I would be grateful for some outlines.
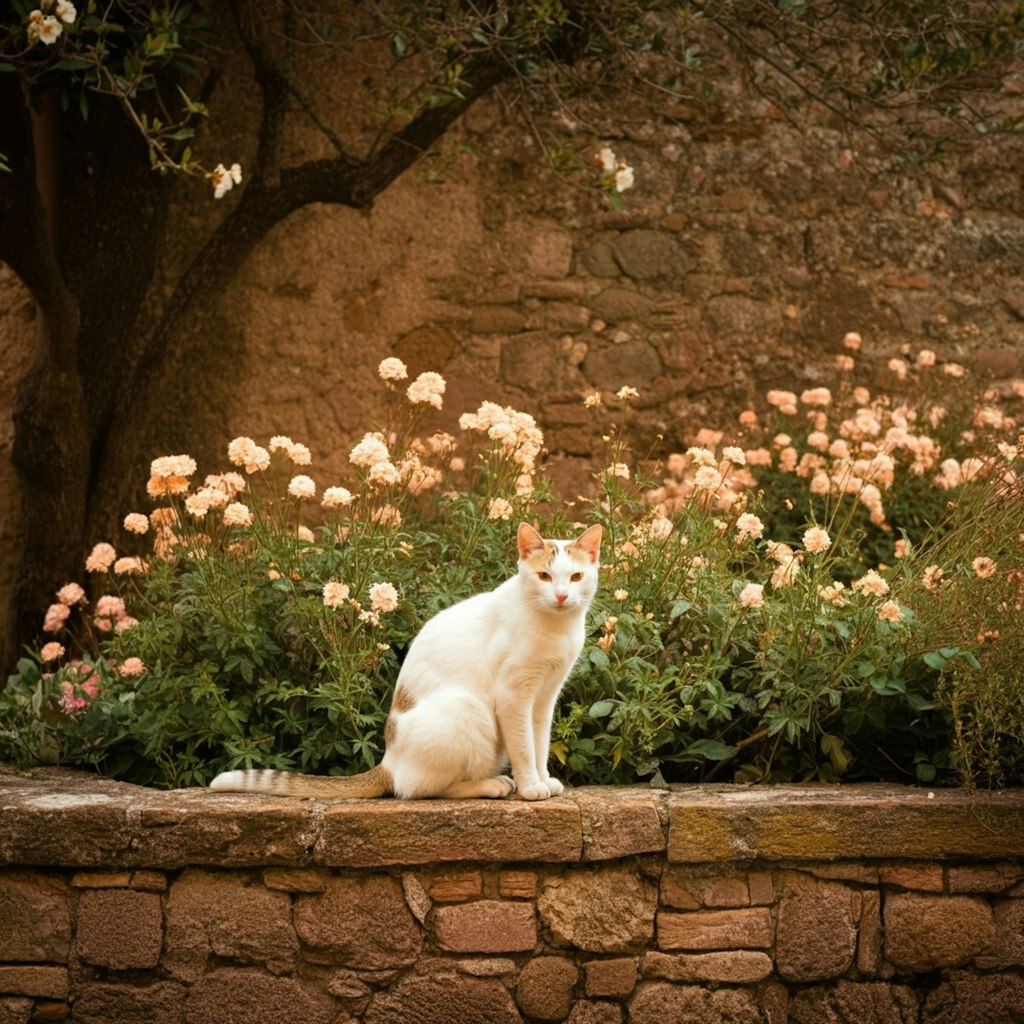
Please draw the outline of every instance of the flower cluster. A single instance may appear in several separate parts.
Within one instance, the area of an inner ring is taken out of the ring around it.
[[[634,169],[618,157],[610,147],[602,147],[595,156],[595,162],[601,173],[602,187],[617,193],[621,193],[633,187],[635,183]]]
[[[33,10],[27,15],[26,30],[30,45],[41,43],[48,46],[55,44],[65,30],[65,26],[72,26],[78,17],[75,5],[67,0],[50,0],[39,8]]]

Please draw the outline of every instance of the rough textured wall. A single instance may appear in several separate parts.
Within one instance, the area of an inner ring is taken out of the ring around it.
[[[8,828],[0,834],[0,1021],[9,1024],[68,1019],[85,1024],[460,1024],[553,1021],[592,1024],[1015,1024],[1024,1018],[1024,798],[1019,792],[971,795],[884,787],[702,787],[581,789],[538,805],[517,801],[342,801],[322,803],[186,791],[160,793],[67,771],[42,770],[25,779],[0,773],[0,796]]]
[[[195,376],[170,397],[166,417],[178,445],[200,458],[201,472],[218,469],[231,436],[288,434],[312,447],[319,482],[342,482],[351,438],[374,425],[382,394],[374,369],[384,355],[399,354],[414,372],[437,369],[448,379],[449,392],[438,425],[448,427],[485,397],[536,414],[569,493],[583,481],[586,461],[600,445],[600,426],[583,414],[581,396],[630,384],[641,391],[633,426],[644,448],[659,431],[667,450],[687,444],[701,426],[723,427],[769,386],[819,383],[847,329],[865,336],[867,371],[903,346],[925,343],[943,359],[972,360],[996,382],[1024,374],[1024,200],[1019,185],[1024,159],[1019,143],[986,141],[942,164],[915,168],[810,109],[791,118],[726,76],[707,107],[669,102],[652,109],[631,96],[588,102],[584,121],[558,111],[527,123],[497,97],[474,108],[437,153],[422,160],[365,214],[321,206],[300,211],[270,234],[200,328]],[[30,304],[16,283],[2,280],[5,314],[0,323],[0,537],[0,595],[9,593],[20,498],[8,463],[10,395],[31,358]],[[538,142],[552,126],[586,161],[603,140],[636,169],[624,213],[611,210],[585,166],[562,175],[549,166]],[[178,248],[166,264],[169,274],[201,236],[211,203],[183,187]],[[250,141],[224,138],[222,149],[244,151]],[[1016,103],[1024,85],[1011,79],[1006,94]],[[234,83],[232,103],[252,93]]]

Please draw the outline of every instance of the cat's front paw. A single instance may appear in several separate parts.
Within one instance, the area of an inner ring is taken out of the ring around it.
[[[554,797],[563,793],[564,787],[562,783],[553,777],[549,777],[543,780],[543,784],[547,786],[550,796]]]
[[[518,796],[522,799],[531,801],[544,800],[549,798],[552,794],[547,784],[539,782],[525,786],[518,787]]]

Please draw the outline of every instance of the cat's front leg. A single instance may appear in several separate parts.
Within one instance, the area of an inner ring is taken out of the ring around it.
[[[534,709],[532,721],[537,770],[539,781],[547,787],[550,796],[557,796],[565,790],[562,783],[550,775],[548,765],[550,753],[550,738],[555,704],[557,700],[557,692],[555,697],[545,702],[538,702]]]
[[[525,708],[517,701],[496,708],[499,725],[509,759],[518,797],[530,801],[548,799],[552,794],[551,789],[538,775],[532,718],[529,708]]]

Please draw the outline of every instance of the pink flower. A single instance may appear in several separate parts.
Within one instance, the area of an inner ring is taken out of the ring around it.
[[[741,607],[746,608],[761,608],[764,602],[763,595],[763,585],[754,583],[748,583],[743,588],[738,596],[738,600]]]
[[[889,592],[889,585],[879,573],[875,570],[869,570],[866,574],[853,582],[850,587],[855,591],[858,591],[876,596],[883,596]]]
[[[883,621],[894,622],[900,621],[902,617],[902,611],[899,604],[896,601],[888,600],[881,605],[878,612],[878,619]]]
[[[831,545],[831,540],[827,532],[823,529],[819,527],[812,527],[805,532],[803,536],[803,542],[804,548],[808,553],[813,554],[826,551]]]
[[[119,575],[144,574],[147,568],[141,558],[133,556],[129,557],[123,557],[117,560],[114,565],[114,574]]]
[[[862,344],[862,338],[860,334],[856,332],[847,332],[843,339],[843,345],[852,350],[858,350]]]
[[[224,525],[231,527],[240,526],[247,526],[251,524],[252,520],[252,514],[246,505],[236,502],[228,505],[225,509],[223,515],[223,519]]]
[[[129,513],[125,518],[123,522],[124,529],[129,532],[141,535],[146,533],[149,528],[149,520],[147,516],[141,513]]]
[[[85,592],[81,586],[75,582],[71,582],[60,588],[56,595],[58,602],[69,607],[81,603],[86,603],[86,597]]]
[[[392,612],[398,607],[399,599],[398,592],[392,583],[383,582],[375,584],[370,588],[369,593],[372,610],[376,612]]]
[[[350,593],[350,587],[344,583],[335,581],[330,581],[323,586],[323,602],[326,607],[331,608],[338,608],[348,600]]]
[[[996,571],[997,565],[995,561],[989,557],[985,556],[981,556],[974,559],[971,564],[974,571],[979,579],[989,579]]]
[[[300,474],[293,477],[288,486],[288,494],[293,497],[300,500],[311,499],[316,495],[316,487],[314,482],[309,476]]]
[[[741,538],[759,539],[763,534],[764,525],[759,518],[751,513],[743,513],[736,519],[736,531]]]
[[[349,504],[353,501],[353,495],[345,487],[329,487],[324,490],[321,502],[322,507],[327,508],[336,508],[345,506]]]
[[[44,662],[54,661],[62,657],[65,653],[65,649],[63,645],[55,641],[51,641],[44,645],[40,652],[40,659]]]
[[[446,389],[446,383],[443,377],[435,372],[427,371],[419,375],[407,389],[406,393],[409,401],[415,404],[428,404],[437,409],[441,409],[443,404],[442,397]]]
[[[143,674],[146,670],[146,666],[140,658],[132,656],[126,659],[120,667],[119,671],[122,676],[129,677],[134,677]]]
[[[61,603],[57,603],[49,606],[45,615],[42,630],[45,632],[54,633],[59,631],[64,625],[70,614],[70,609],[68,605]]]
[[[366,433],[360,441],[352,449],[349,456],[349,462],[358,467],[368,469],[378,463],[390,460],[390,453],[382,435],[378,433]]]
[[[489,505],[488,510],[488,518],[494,520],[500,519],[505,520],[510,519],[513,513],[513,507],[510,502],[506,499],[500,497],[492,500]]]
[[[385,381],[395,381],[407,379],[408,375],[407,367],[401,360],[396,357],[388,357],[381,361],[378,367],[378,374],[381,379]]]
[[[116,551],[113,546],[108,543],[97,543],[85,562],[86,571],[91,573],[104,572],[108,571],[116,559]]]

